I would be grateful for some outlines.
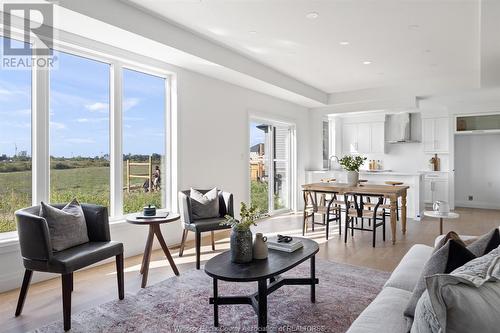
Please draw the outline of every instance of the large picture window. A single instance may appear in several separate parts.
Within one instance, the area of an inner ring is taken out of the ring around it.
[[[169,96],[169,74],[162,69],[162,64],[153,60],[130,54],[129,61],[121,51],[119,61],[116,56],[96,53],[82,47],[74,48],[65,44],[56,46],[54,51],[55,67],[49,68],[0,69],[0,233],[15,230],[15,211],[43,201],[54,203],[66,203],[76,197],[80,202],[107,206],[117,219],[123,214],[143,211],[143,207],[150,204],[160,208],[171,208],[170,198],[172,173],[168,146],[170,133]],[[3,37],[0,35],[0,53],[3,54]],[[13,40],[12,45],[21,49],[22,44]],[[36,169],[36,173],[32,173],[32,162]]]
[[[56,203],[66,203],[76,198],[81,202],[85,202],[109,206],[110,189],[109,146],[109,108],[110,90],[109,85],[110,65],[108,64],[62,52],[53,52],[58,60],[58,66],[50,71],[50,81],[50,201]]]
[[[144,206],[152,205],[162,209],[165,205],[166,172],[165,153],[166,134],[165,125],[166,108],[165,91],[165,79],[163,78],[128,69],[123,69],[123,102],[122,106],[123,118],[123,155],[125,169],[124,174],[124,213],[141,211]]]
[[[31,205],[32,195],[31,152],[31,70],[15,70],[1,69],[0,74],[0,232],[6,232],[15,230],[14,211],[21,208]],[[21,43],[12,39],[12,46],[16,47],[22,47]],[[0,44],[1,54],[3,54],[3,37],[0,37]]]

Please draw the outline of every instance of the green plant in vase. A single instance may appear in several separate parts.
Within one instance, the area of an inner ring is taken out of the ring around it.
[[[230,238],[231,261],[237,263],[246,263],[251,262],[253,257],[252,248],[252,237],[251,226],[256,226],[255,222],[261,215],[256,206],[252,205],[249,207],[243,202],[241,202],[240,214],[240,218],[239,220],[229,215],[225,215],[226,221],[221,222],[221,225],[231,226],[232,230]]]
[[[356,186],[359,181],[359,168],[363,165],[367,158],[362,156],[356,155],[346,155],[341,158],[339,162],[342,167],[347,173],[347,184],[350,186]]]

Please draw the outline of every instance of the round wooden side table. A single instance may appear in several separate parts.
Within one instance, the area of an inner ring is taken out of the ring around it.
[[[440,219],[440,233],[438,234],[442,235],[443,233],[443,219],[455,219],[460,217],[461,216],[457,213],[451,212],[445,214],[437,212],[438,211],[424,211],[424,215],[429,217],[438,218]]]
[[[145,288],[147,281],[151,254],[154,236],[156,236],[169,263],[175,275],[179,275],[179,272],[162,235],[160,225],[163,224],[174,222],[180,219],[180,215],[178,214],[170,213],[165,217],[142,219],[137,217],[143,215],[140,213],[127,215],[126,222],[137,225],[149,225],[149,233],[147,239],[145,248],[140,272],[142,275],[142,280],[141,287]]]

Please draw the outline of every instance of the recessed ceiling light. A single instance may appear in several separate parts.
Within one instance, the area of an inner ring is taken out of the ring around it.
[[[319,13],[315,12],[311,12],[307,14],[306,13],[306,18],[309,19],[317,19],[319,17]]]
[[[343,46],[346,46],[350,44],[348,41],[341,41],[339,44]]]
[[[373,62],[369,61],[363,61],[363,64],[365,65],[369,65]]]
[[[249,31],[248,33],[253,35],[257,34],[257,31],[253,30]]]

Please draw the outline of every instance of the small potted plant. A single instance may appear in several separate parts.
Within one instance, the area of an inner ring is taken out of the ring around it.
[[[227,225],[232,227],[232,231],[230,237],[230,241],[231,261],[235,263],[247,263],[252,261],[253,256],[252,247],[253,247],[252,240],[252,233],[250,229],[252,225],[256,226],[255,221],[261,216],[260,213],[256,207],[252,205],[248,208],[244,202],[241,202],[240,214],[241,218],[238,220],[229,215],[225,215],[226,221],[221,222],[222,225]]]
[[[346,155],[340,159],[340,164],[347,174],[347,184],[350,186],[357,186],[359,179],[359,169],[364,163],[367,158],[357,155]]]

